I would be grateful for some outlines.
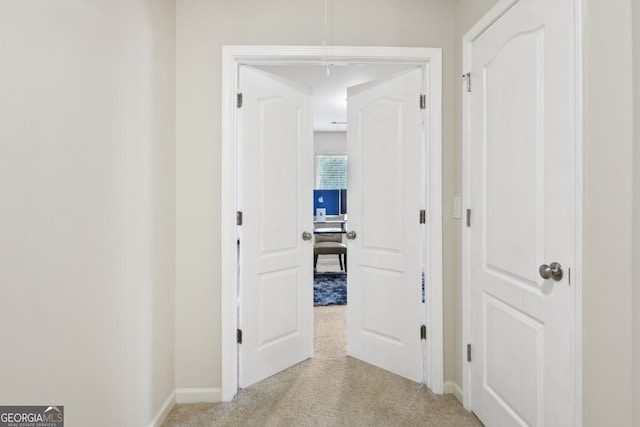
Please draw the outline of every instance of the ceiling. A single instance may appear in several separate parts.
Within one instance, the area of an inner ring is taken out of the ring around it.
[[[297,82],[312,88],[313,98],[313,127],[316,132],[346,131],[347,112],[346,105],[347,87],[353,86],[417,67],[416,65],[406,64],[332,64],[328,65],[312,64],[296,64],[294,65],[263,65],[254,67]]]

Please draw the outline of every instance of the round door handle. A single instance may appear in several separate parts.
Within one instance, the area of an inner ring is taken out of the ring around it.
[[[544,264],[539,267],[539,272],[541,277],[546,280],[548,279],[552,279],[555,281],[560,281],[563,276],[563,270],[561,264],[554,262],[549,265]]]
[[[312,239],[313,235],[309,232],[305,231],[302,234],[302,238],[304,241],[308,241]]]
[[[352,240],[356,239],[357,235],[355,231],[350,231],[346,233],[346,237],[348,240]]]

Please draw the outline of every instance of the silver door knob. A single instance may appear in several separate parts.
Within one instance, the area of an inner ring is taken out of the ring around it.
[[[350,240],[352,240],[356,239],[357,235],[355,231],[350,231],[346,233],[346,238]]]
[[[302,239],[305,241],[311,240],[313,236],[310,232],[304,231],[302,234]]]
[[[540,266],[539,271],[541,277],[546,280],[548,279],[552,279],[555,281],[560,281],[563,276],[563,272],[562,267],[558,262],[554,262],[549,265],[544,264]]]

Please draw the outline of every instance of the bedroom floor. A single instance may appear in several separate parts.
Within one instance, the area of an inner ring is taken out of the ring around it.
[[[316,268],[317,272],[321,273],[324,272],[339,272],[341,271],[337,255],[322,255],[319,259]]]

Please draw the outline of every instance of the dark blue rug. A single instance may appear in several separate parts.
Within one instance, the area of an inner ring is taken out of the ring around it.
[[[343,305],[347,304],[347,278],[346,273],[316,273],[314,276],[314,306],[339,305]]]

